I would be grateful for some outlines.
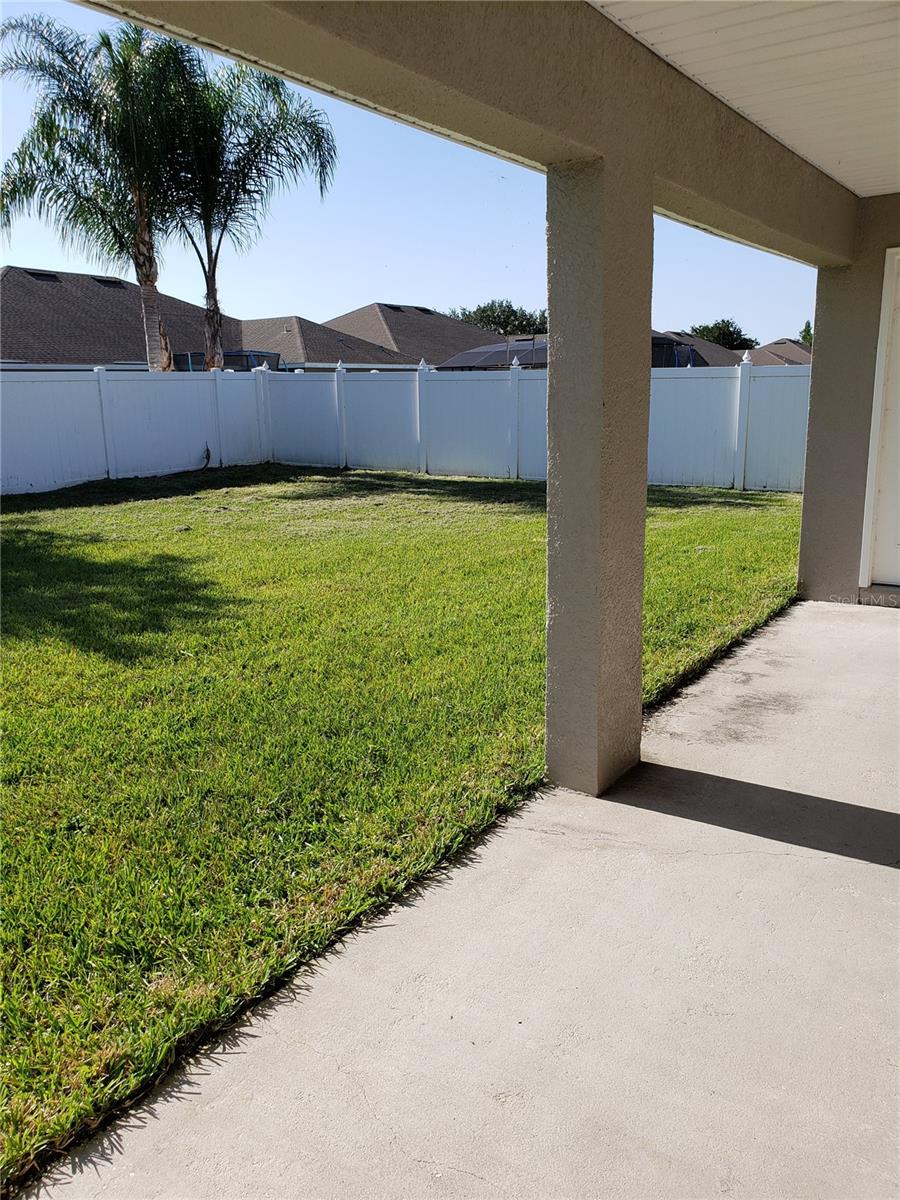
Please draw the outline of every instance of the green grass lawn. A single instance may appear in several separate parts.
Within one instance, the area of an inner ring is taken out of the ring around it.
[[[545,520],[542,486],[363,473],[319,474],[274,467],[212,472],[163,481],[97,485],[63,494],[6,500],[3,530],[6,749],[3,944],[6,1171],[18,1175],[147,1084],[196,1036],[404,887],[518,800],[542,776]],[[706,490],[651,489],[648,521],[644,691],[650,703],[793,595],[800,498]]]

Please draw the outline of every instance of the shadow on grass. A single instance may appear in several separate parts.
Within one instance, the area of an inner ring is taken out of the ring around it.
[[[512,506],[538,512],[546,508],[546,487],[543,483],[504,479],[463,478],[369,471],[326,472],[318,471],[304,476],[296,476],[295,482],[304,484],[302,491],[279,493],[277,499],[302,503],[336,499],[401,496],[457,502]]]
[[[157,477],[99,481],[47,493],[5,497],[3,510],[10,514],[105,505],[188,496],[222,488],[254,487],[277,484],[296,484],[301,490],[278,493],[274,499],[301,502],[387,495],[403,495],[472,503],[503,504],[540,512],[546,505],[546,484],[519,480],[447,477],[395,472],[307,468],[278,464],[264,464],[245,467],[218,468]],[[778,507],[783,501],[781,494],[708,488],[655,486],[648,487],[648,506],[668,508],[712,507],[745,509]]]
[[[648,507],[676,508],[689,508],[706,507],[746,509],[755,508],[770,508],[783,506],[784,498],[782,493],[740,491],[732,489],[652,485],[648,487],[647,500]]]
[[[380,471],[347,471],[331,468],[264,464],[248,467],[210,469],[169,476],[98,481],[47,493],[11,496],[4,499],[4,511],[10,514],[115,504],[187,496],[222,488],[255,487],[276,484],[296,484],[300,490],[277,493],[273,499],[302,502],[384,495],[428,496],[471,503],[507,504],[535,510],[544,510],[546,489],[544,483],[515,480],[454,478]]]
[[[236,467],[185,472],[174,475],[96,481],[47,493],[6,496],[3,501],[4,512],[9,514],[108,505],[195,495],[201,492],[230,487],[249,487],[294,481],[318,473],[280,464],[264,464],[247,467]]]
[[[103,561],[85,554],[85,548],[105,542],[100,536],[60,535],[48,531],[22,528],[6,530],[3,539],[3,632],[6,639],[38,641],[46,637],[59,637],[82,650],[101,654],[112,660],[130,663],[159,651],[154,635],[164,635],[187,624],[205,625],[236,603],[222,594],[213,582],[200,576],[191,560],[167,553]]]

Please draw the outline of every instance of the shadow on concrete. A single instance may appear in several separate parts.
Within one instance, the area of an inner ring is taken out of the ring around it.
[[[641,763],[604,795],[604,800],[745,833],[830,854],[897,868],[900,864],[900,814],[660,764]]]

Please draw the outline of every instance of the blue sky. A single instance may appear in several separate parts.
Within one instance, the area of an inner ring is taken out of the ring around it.
[[[220,268],[220,297],[225,312],[240,318],[296,314],[322,321],[374,300],[445,308],[503,296],[533,309],[546,303],[545,228],[545,182],[542,175],[409,127],[339,101],[309,93],[332,122],[341,157],[334,184],[323,202],[309,184],[276,199],[260,240],[248,254],[224,253]],[[815,271],[808,267],[714,237],[663,218],[656,218],[653,323],[656,329],[677,329],[729,315],[762,342],[796,334],[814,310]],[[21,220],[0,248],[3,263],[74,271],[96,269],[96,265],[60,245],[52,231],[34,220]],[[200,266],[189,252],[174,244],[164,250],[160,290],[202,304]],[[2,154],[8,157],[27,126],[34,97],[17,81],[4,81],[2,99]],[[0,9],[4,16],[41,11],[87,34],[109,23],[100,14],[63,0],[44,4],[6,3]]]

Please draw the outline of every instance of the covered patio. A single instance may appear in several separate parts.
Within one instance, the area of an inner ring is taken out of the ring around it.
[[[897,929],[895,908],[898,662],[898,391],[900,387],[900,6],[885,0],[857,4],[361,3],[103,0],[95,5],[547,173],[550,330],[547,759],[553,785],[434,887],[352,940],[236,1036],[62,1168],[59,1196],[886,1196],[896,1194]],[[653,211],[819,267],[798,605],[642,726],[640,669]]]

